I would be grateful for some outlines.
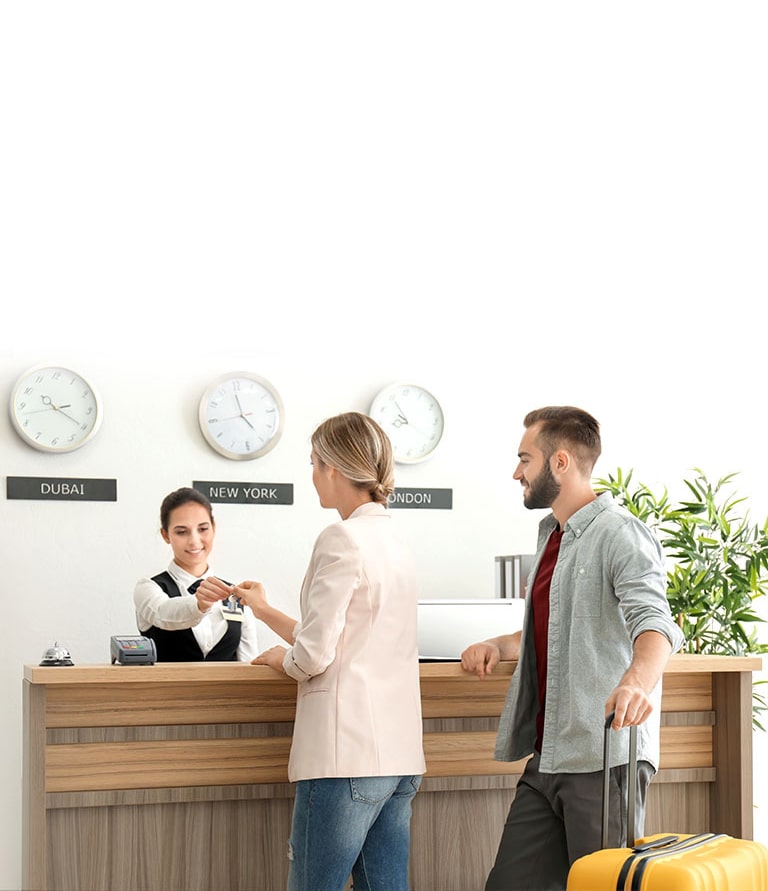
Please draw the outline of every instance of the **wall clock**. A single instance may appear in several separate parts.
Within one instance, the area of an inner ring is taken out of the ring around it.
[[[202,396],[199,407],[199,423],[203,437],[214,450],[225,457],[234,460],[249,460],[265,455],[276,445],[282,433],[284,416],[284,407],[279,393],[268,380],[249,372],[237,371],[224,374],[212,381]]]
[[[102,420],[102,406],[100,398],[89,382],[76,372],[60,366],[37,366],[23,373],[12,389],[10,403],[10,415],[14,428],[24,442],[41,451],[59,453],[72,451],[82,446],[96,435]]]
[[[439,402],[430,392],[420,386],[408,383],[393,383],[380,391],[373,400],[368,414],[378,422],[388,435],[392,444],[395,461],[399,463],[416,463],[431,457],[442,437],[444,428],[444,415]]]

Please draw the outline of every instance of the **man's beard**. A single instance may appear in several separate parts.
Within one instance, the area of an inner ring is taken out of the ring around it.
[[[546,460],[542,471],[534,481],[529,483],[528,493],[524,495],[524,506],[529,509],[550,508],[560,491],[560,485],[555,479],[550,469],[549,460]]]

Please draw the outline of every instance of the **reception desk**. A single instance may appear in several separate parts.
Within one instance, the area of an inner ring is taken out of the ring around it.
[[[151,666],[108,666],[24,667],[23,882],[27,891],[278,891],[285,887],[292,793],[286,770],[295,704],[295,683],[266,667],[243,664],[161,663]],[[456,662],[420,665],[427,773],[414,805],[411,869],[413,891],[481,891],[523,763],[502,764],[491,759],[496,727],[514,663],[502,663],[486,681],[464,673]],[[752,673],[762,668],[759,657],[712,657],[677,655],[670,659],[664,678],[660,770],[650,789],[646,831],[714,831],[752,838]]]

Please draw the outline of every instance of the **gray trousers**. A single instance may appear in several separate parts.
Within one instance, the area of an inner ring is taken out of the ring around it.
[[[539,772],[540,755],[536,753],[528,762],[518,784],[503,831],[495,862],[486,884],[486,891],[565,891],[570,864],[576,859],[601,848],[603,772],[571,774],[544,774]],[[609,848],[626,846],[626,801],[627,765],[611,768],[609,784]],[[636,793],[636,835],[642,835],[647,789],[655,771],[647,761],[639,761],[637,766],[638,786]]]

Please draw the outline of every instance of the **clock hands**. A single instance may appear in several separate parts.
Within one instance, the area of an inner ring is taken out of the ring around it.
[[[402,409],[397,402],[393,400],[394,405],[397,407],[399,414],[393,422],[393,425],[398,428],[403,425],[407,425],[409,422]]]
[[[240,414],[234,417],[241,417],[251,429],[255,429],[254,427],[248,419],[246,415],[252,415],[254,412],[244,412],[242,406],[242,405],[236,392],[233,394]],[[224,420],[230,420],[229,418]]]
[[[246,419],[246,416],[252,416],[254,412],[247,412],[231,416],[224,417],[220,417],[215,419],[218,423],[234,420],[238,418]]]
[[[64,408],[69,408],[72,404],[67,404],[59,406],[55,405],[48,396],[41,396],[42,402],[46,407],[42,409],[32,409],[23,413],[29,415],[27,414],[39,413],[45,411],[55,410],[59,411]]]
[[[399,405],[396,400],[392,400],[394,405],[396,406],[399,414],[395,418],[392,423],[395,428],[399,428],[403,426],[407,425],[418,434],[425,436],[431,436],[431,432],[426,431],[421,427],[414,425],[410,422]]]
[[[58,411],[62,409],[71,407],[71,404],[65,404],[60,406],[53,403],[50,397],[44,395],[40,397],[43,403],[43,404]]]
[[[71,404],[56,405],[49,396],[42,395],[41,400],[46,407],[42,409],[31,410],[23,414],[30,414],[51,411],[57,411],[65,417],[79,425],[79,421],[63,410],[63,409],[71,407]]]
[[[391,437],[394,458],[397,463],[416,463],[430,456],[441,439],[443,431],[443,413],[440,405],[433,395],[422,387],[409,383],[404,382],[391,384],[380,390],[372,400],[369,411],[372,418],[380,423]]]

